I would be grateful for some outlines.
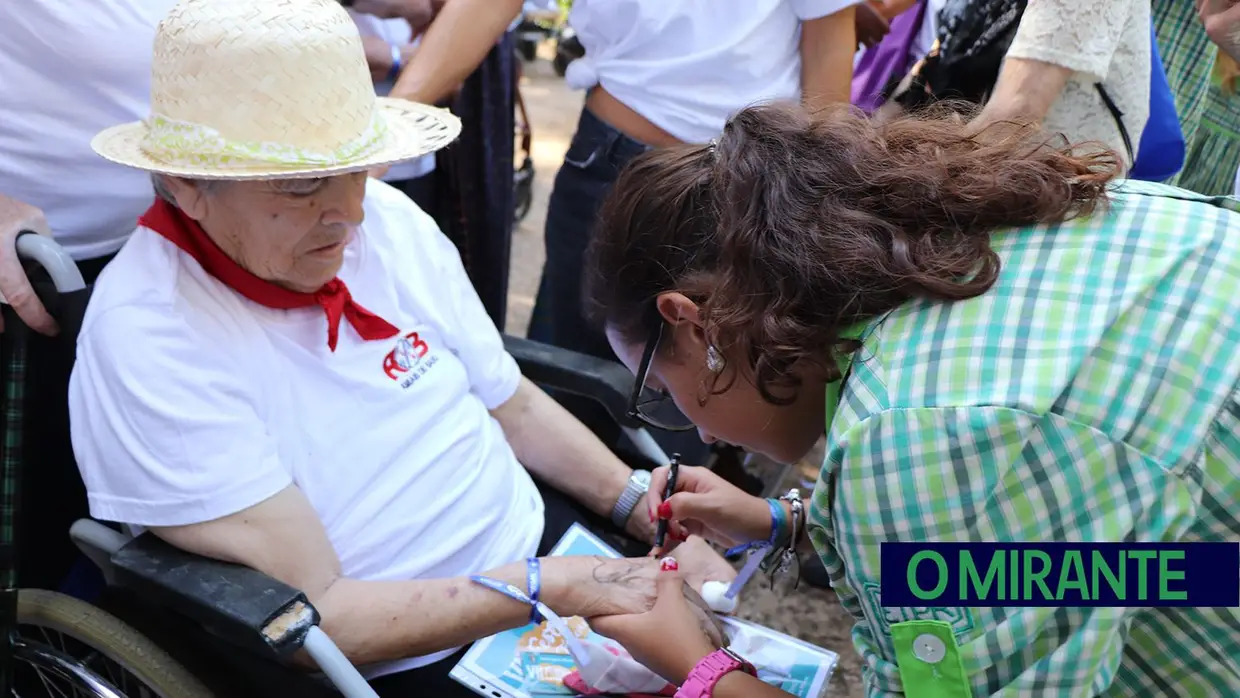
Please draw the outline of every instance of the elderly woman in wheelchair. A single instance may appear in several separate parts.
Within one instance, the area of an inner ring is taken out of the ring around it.
[[[645,611],[654,601],[657,563],[644,555],[654,534],[644,493],[649,479],[635,473],[523,374],[475,294],[454,247],[410,200],[365,173],[371,168],[424,155],[452,142],[460,124],[444,110],[375,97],[356,28],[342,8],[329,0],[294,0],[257,6],[247,0],[183,0],[162,23],[156,38],[150,119],[100,132],[92,146],[106,159],[151,172],[159,197],[94,288],[81,328],[69,396],[74,448],[94,517],[146,532],[182,551],[251,568],[303,592],[346,657],[370,676],[405,675],[424,688],[445,676],[462,645],[529,620],[530,606],[469,580],[480,573],[515,586],[562,615],[592,616]],[[626,532],[634,559],[538,558],[576,521]],[[677,555],[690,581],[730,580],[733,569],[696,538]]]

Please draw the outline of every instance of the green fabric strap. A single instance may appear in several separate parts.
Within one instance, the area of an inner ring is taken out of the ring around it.
[[[890,625],[900,677],[906,698],[972,698],[971,688],[967,679],[951,625],[941,621],[909,621]]]

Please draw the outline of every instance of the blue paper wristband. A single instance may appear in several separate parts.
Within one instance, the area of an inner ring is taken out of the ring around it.
[[[531,608],[530,623],[539,624],[545,620],[538,609],[538,604],[540,600],[541,582],[541,571],[540,560],[535,557],[527,558],[527,593],[531,603]]]

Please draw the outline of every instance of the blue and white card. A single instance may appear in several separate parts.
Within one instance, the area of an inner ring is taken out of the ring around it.
[[[576,669],[562,637],[543,623],[505,631],[474,643],[450,673],[454,679],[486,698],[534,698],[538,696],[575,696],[574,692],[564,687],[562,678]],[[731,640],[730,647],[758,667],[760,678],[798,698],[822,698],[826,693],[827,683],[838,661],[838,654],[758,625],[729,617],[721,617]],[[550,552],[554,556],[599,555],[609,557],[621,557],[617,552],[582,526],[574,525]],[[610,640],[592,632],[582,618],[566,619],[575,636],[592,643],[612,644]]]

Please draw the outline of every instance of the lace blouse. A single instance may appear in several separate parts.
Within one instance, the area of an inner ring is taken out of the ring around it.
[[[1148,116],[1151,57],[1150,48],[1150,0],[1030,0],[1007,56],[1040,61],[1075,70],[1045,119],[1044,126],[1050,131],[1064,134],[1070,142],[1099,141],[1116,151],[1128,167],[1132,164],[1115,120],[1095,86],[1099,81],[1120,112],[1135,152]]]

